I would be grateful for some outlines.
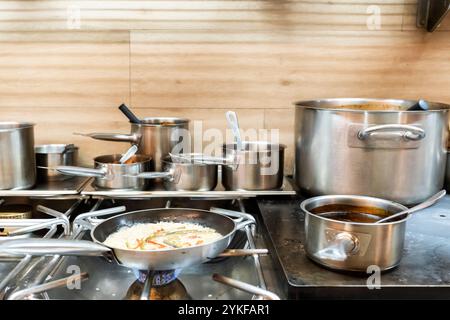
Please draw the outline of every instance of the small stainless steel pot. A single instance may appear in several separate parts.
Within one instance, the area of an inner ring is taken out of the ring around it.
[[[391,201],[370,197],[346,195],[331,195],[311,198],[301,202],[301,208],[305,215],[306,253],[314,261],[329,268],[349,271],[366,272],[369,266],[377,266],[382,270],[388,270],[398,265],[401,259],[404,243],[406,224],[409,217],[398,221],[377,224],[371,223],[360,223],[335,220],[310,212],[315,209],[329,205],[345,205],[378,208],[383,209],[392,214],[408,209],[404,206]]]
[[[273,144],[263,141],[248,142],[246,140],[243,144],[243,150],[237,150],[236,144],[228,144],[223,147],[225,158],[235,157],[238,162],[237,167],[233,165],[226,165],[222,166],[222,183],[226,190],[268,190],[279,189],[283,186],[284,162],[284,151],[286,146],[282,144]]]
[[[63,180],[71,177],[62,174],[55,170],[49,170],[40,167],[53,167],[62,165],[65,166],[71,166],[76,165],[77,158],[78,152],[78,148],[72,144],[47,144],[43,145],[39,145],[35,146],[35,151],[37,171],[37,175],[38,181],[54,181]]]
[[[167,190],[188,191],[210,191],[216,189],[218,178],[218,165],[215,160],[205,161],[207,160],[197,161],[192,159],[188,162],[174,162],[170,156],[166,156],[162,161],[164,171],[175,172],[179,172],[179,179],[164,179],[164,185]],[[190,158],[195,157],[195,154],[190,154]]]
[[[83,134],[95,139],[100,140],[126,142],[138,145],[138,154],[143,154],[148,156],[155,160],[154,167],[156,171],[162,170],[162,164],[160,160],[171,152],[174,152],[173,148],[181,142],[186,142],[190,147],[190,143],[182,140],[188,138],[189,120],[184,118],[162,117],[150,117],[142,119],[140,123],[130,123],[131,127],[131,134],[109,133],[99,133]]]
[[[34,124],[23,122],[0,122],[0,189],[27,189],[33,187],[36,181],[36,169],[34,151]]]

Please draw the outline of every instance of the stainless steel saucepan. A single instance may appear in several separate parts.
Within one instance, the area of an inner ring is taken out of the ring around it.
[[[386,216],[400,212],[408,208],[400,204],[386,200],[362,196],[337,195],[321,196],[308,199],[301,203],[301,208],[305,215],[306,253],[314,261],[329,268],[350,271],[366,272],[368,267],[372,265],[378,266],[382,271],[395,267],[400,263],[404,242],[407,218],[387,223],[377,224],[373,223],[372,216]],[[353,215],[357,218],[352,222]],[[367,221],[365,222],[353,222],[355,221]]]
[[[11,255],[47,255],[106,256],[120,265],[130,268],[155,271],[180,269],[205,262],[220,255],[229,245],[236,231],[254,223],[254,219],[248,219],[247,214],[233,213],[241,216],[236,220],[224,215],[205,210],[175,208],[177,209],[169,208],[165,209],[153,209],[136,211],[118,215],[104,220],[95,226],[89,224],[89,213],[77,217],[74,223],[80,225],[92,227],[91,236],[93,242],[84,240],[42,239],[4,241],[0,247],[0,253]],[[211,228],[220,233],[222,237],[210,243],[191,247],[148,251],[125,249],[110,247],[103,244],[107,237],[122,228],[141,223],[157,223],[159,222],[169,222],[194,223]],[[268,253],[264,248],[255,251],[249,250],[242,251],[238,250],[227,252],[227,256],[235,255],[239,256],[263,253]]]
[[[222,166],[222,183],[226,190],[272,190],[279,189],[283,186],[284,164],[284,153],[286,146],[282,144],[275,144],[264,141],[244,141],[242,144],[242,149],[238,149],[237,143],[223,145],[223,150],[225,158],[234,157],[238,160],[238,166],[226,165]]]
[[[228,158],[209,156],[198,153],[184,153],[182,154],[171,154],[163,159],[162,158],[163,170],[171,172],[179,172],[179,179],[164,179],[164,185],[167,190],[188,191],[210,191],[216,189],[218,178],[218,165],[226,165],[230,166],[231,170],[235,170],[238,166],[236,157],[234,156]]]
[[[153,179],[163,177],[170,178],[174,176],[169,172],[163,174],[159,173],[151,172],[152,166],[150,157],[143,155],[134,155],[129,160],[124,163],[120,163],[119,159],[123,156],[117,153],[113,155],[105,155],[94,158],[94,168],[90,168],[70,166],[57,166],[52,168],[63,174],[80,176],[95,177],[94,183],[96,187],[101,189],[122,190],[143,190],[147,189],[149,184],[146,179]]]
[[[72,144],[47,144],[43,145],[39,145],[35,146],[35,151],[37,171],[37,177],[39,181],[56,181],[71,178],[66,175],[61,174],[55,170],[47,170],[41,167],[54,167],[60,165],[69,165],[71,166],[76,165],[78,152],[78,147]]]
[[[162,164],[160,160],[171,152],[175,152],[174,148],[181,143],[190,147],[190,141],[184,141],[189,138],[188,132],[189,126],[189,120],[184,118],[166,117],[150,117],[139,119],[135,116],[131,117],[127,115],[130,121],[131,133],[127,134],[117,133],[100,133],[78,134],[90,137],[99,140],[123,142],[129,142],[138,146],[138,154],[146,155],[150,157],[155,161],[154,166],[156,171],[162,170]],[[125,113],[122,109],[123,105],[119,109]],[[129,113],[130,111],[126,108]]]
[[[405,211],[407,207],[391,201],[372,197],[349,195],[331,195],[311,198],[302,202],[300,206],[305,215],[306,253],[314,261],[329,268],[350,271],[366,272],[369,266],[378,266],[382,271],[393,268],[399,264],[402,257],[405,236],[406,224],[412,214],[403,214],[397,218],[396,214]],[[444,195],[446,191],[441,191],[416,208],[410,208],[415,210],[423,209],[434,204]]]

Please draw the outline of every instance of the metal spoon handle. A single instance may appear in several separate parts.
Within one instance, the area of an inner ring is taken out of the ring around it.
[[[226,118],[229,126],[233,133],[235,140],[236,140],[237,150],[243,150],[242,138],[241,137],[240,133],[238,120],[237,115],[234,111],[227,111],[226,114]]]
[[[431,206],[437,202],[439,200],[446,195],[446,190],[442,190],[440,191],[423,202],[413,207],[403,211],[376,221],[375,224],[377,224],[385,222],[399,217],[406,214],[411,214],[415,212],[419,211]]]
[[[131,157],[135,155],[138,150],[138,147],[136,145],[132,145],[126,152],[126,153],[122,155],[122,156],[119,160],[120,163],[122,164],[129,160]]]

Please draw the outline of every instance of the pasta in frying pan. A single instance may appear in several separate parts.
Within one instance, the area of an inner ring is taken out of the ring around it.
[[[143,250],[157,250],[189,247],[206,244],[215,241],[223,236],[212,228],[205,227],[197,224],[190,223],[160,222],[158,223],[141,223],[128,227],[123,227],[117,231],[108,236],[104,243],[107,246],[120,249]]]

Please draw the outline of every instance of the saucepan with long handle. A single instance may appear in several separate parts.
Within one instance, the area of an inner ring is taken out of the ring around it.
[[[126,161],[122,163],[120,161],[123,155],[117,154],[112,155],[105,155],[94,158],[94,168],[67,166],[58,166],[48,169],[53,169],[63,174],[69,175],[95,177],[94,183],[96,188],[110,190],[143,190],[148,189],[149,185],[148,179],[164,178],[169,180],[178,178],[176,171],[158,172],[151,171],[153,166],[150,157],[143,155],[136,155],[132,156]]]
[[[154,169],[159,172],[162,168],[162,164],[160,160],[171,152],[173,153],[178,146],[182,149],[186,149],[190,148],[189,120],[185,118],[165,117],[148,117],[140,119],[131,112],[125,105],[121,105],[119,109],[130,121],[131,133],[74,133],[74,134],[86,136],[99,140],[123,142],[127,142],[138,146],[138,154],[146,155],[155,160]]]

